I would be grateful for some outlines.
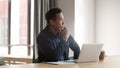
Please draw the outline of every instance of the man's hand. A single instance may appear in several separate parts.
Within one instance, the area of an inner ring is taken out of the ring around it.
[[[62,31],[61,29],[61,31],[60,33],[62,37],[66,42],[67,40],[69,36],[68,37],[68,32],[65,26]]]

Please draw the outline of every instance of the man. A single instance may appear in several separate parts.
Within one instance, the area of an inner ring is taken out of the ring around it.
[[[65,30],[64,23],[64,18],[62,12],[62,10],[58,8],[52,8],[54,9],[50,9],[46,14],[47,25],[45,29],[41,31],[37,38],[38,50],[38,58],[39,62],[45,62],[60,61],[69,60],[69,46],[74,52],[74,59],[77,59],[80,52],[80,48],[79,47],[72,37],[73,36],[67,36],[67,34],[63,31]]]

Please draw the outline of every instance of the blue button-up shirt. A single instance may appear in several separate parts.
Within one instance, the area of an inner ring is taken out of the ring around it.
[[[59,33],[55,35],[51,32],[50,32],[48,27],[47,27],[42,31],[41,31],[37,38],[38,50],[38,55],[39,57],[38,58],[40,62],[44,61],[43,62],[55,61],[59,61],[68,60],[69,59],[68,55],[69,57],[69,46],[74,52],[74,58],[77,58],[80,52],[80,51],[79,47],[75,41],[72,40],[74,40],[71,35],[68,39],[68,41],[63,40],[60,34],[61,33]]]

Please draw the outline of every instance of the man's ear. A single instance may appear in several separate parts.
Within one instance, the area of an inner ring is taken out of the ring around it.
[[[53,25],[54,25],[54,20],[50,20],[50,24]]]

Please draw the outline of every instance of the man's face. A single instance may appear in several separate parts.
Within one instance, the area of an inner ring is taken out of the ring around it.
[[[58,13],[57,15],[56,13],[56,18],[57,19],[53,20],[53,25],[52,23],[53,28],[57,31],[61,31],[64,27],[64,17],[62,13]]]

